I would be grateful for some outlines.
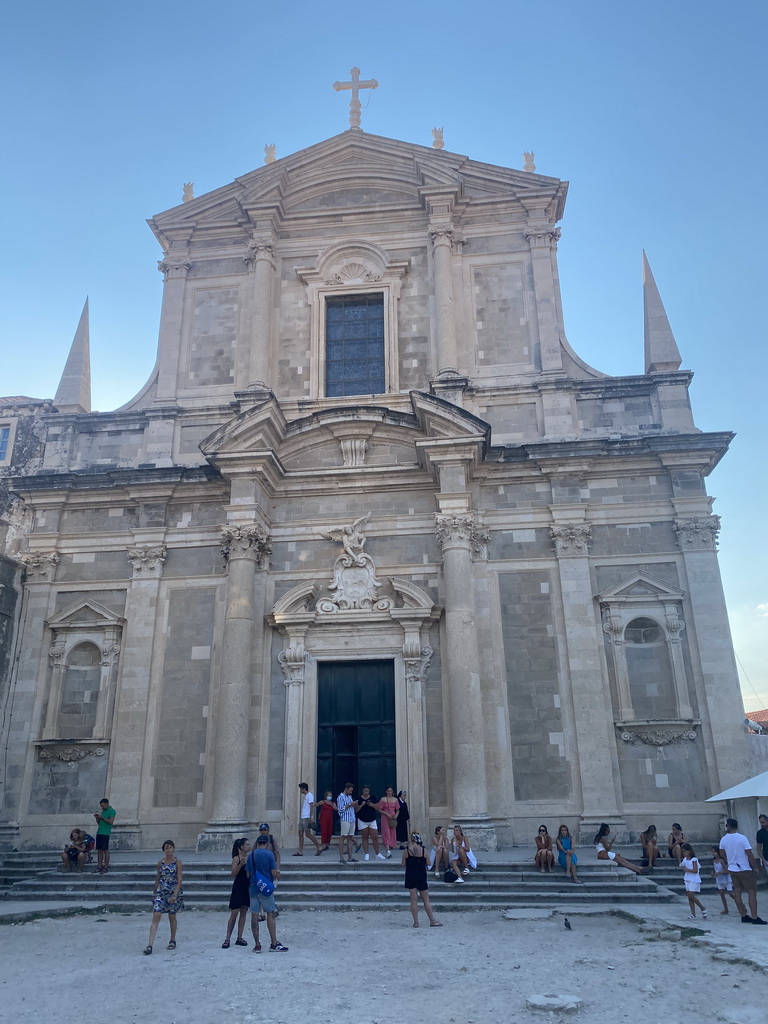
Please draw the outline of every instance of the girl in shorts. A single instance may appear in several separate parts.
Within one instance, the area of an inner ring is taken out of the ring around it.
[[[728,868],[727,862],[722,858],[720,850],[718,846],[713,846],[711,849],[713,857],[713,873],[721,899],[723,907],[720,915],[729,915],[728,904],[726,894],[736,901],[733,895],[733,883]]]
[[[682,857],[680,865],[683,871],[684,883],[688,899],[691,921],[696,919],[696,906],[701,910],[703,919],[707,919],[707,914],[705,908],[696,895],[700,892],[701,888],[700,864],[690,843],[684,842],[681,846]]]

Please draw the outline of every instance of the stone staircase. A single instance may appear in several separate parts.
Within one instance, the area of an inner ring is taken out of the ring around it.
[[[552,874],[541,875],[529,864],[490,863],[471,873],[463,885],[449,885],[430,877],[430,899],[438,912],[501,909],[517,906],[583,905],[628,903],[657,905],[676,900],[674,894],[662,885],[667,876],[657,869],[653,876],[639,876],[603,863],[579,864],[584,886],[569,882],[557,867]],[[1,899],[16,901],[96,903],[117,911],[147,910],[154,878],[154,862],[124,854],[115,854],[109,875],[96,874],[91,863],[81,874],[63,872],[55,867],[55,853],[7,854],[0,864]],[[277,897],[279,908],[344,910],[391,909],[408,904],[408,894],[403,888],[403,873],[397,854],[389,862],[373,861],[341,866],[337,860],[308,858],[300,861],[285,856]],[[182,851],[186,908],[226,910],[232,880],[222,860],[193,856],[187,858]],[[667,875],[682,888],[678,875],[671,870]]]

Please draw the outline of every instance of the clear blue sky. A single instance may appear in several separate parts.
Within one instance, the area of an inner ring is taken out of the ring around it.
[[[452,0],[337,5],[296,0],[290,5],[240,0],[137,0],[124,6],[86,0],[31,0],[6,6],[0,52],[5,154],[0,170],[3,207],[0,324],[3,357],[0,393],[52,397],[87,293],[90,297],[94,406],[106,410],[123,404],[143,385],[153,366],[161,299],[160,250],[144,219],[180,202],[183,181],[193,180],[197,196],[263,164],[263,144],[274,141],[281,157],[346,129],[348,97],[330,89],[355,64],[380,83],[363,113],[364,130],[429,146],[432,126],[445,126],[446,148],[486,162],[521,168],[523,150],[534,149],[538,171],[571,181],[559,257],[568,337],[581,356],[604,372],[622,375],[643,372],[641,250],[646,249],[683,356],[683,365],[696,373],[691,395],[700,428],[738,432],[732,450],[708,482],[723,520],[721,560],[737,653],[753,686],[744,682],[746,708],[768,707],[768,592],[765,537],[755,519],[768,500],[764,443],[766,360],[766,106],[765,48],[768,6],[763,0],[726,5],[712,0],[653,0],[640,4],[577,0],[457,3]]]

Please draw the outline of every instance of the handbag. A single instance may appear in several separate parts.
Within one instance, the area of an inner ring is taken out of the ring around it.
[[[457,881],[458,877],[457,873],[453,869],[449,868],[445,870],[443,877],[443,881],[446,883],[454,883]]]
[[[262,895],[267,896],[271,895],[274,891],[275,887],[274,882],[258,871],[255,873],[254,886]]]

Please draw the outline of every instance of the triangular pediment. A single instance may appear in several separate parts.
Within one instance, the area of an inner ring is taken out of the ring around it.
[[[350,130],[241,176],[229,184],[155,216],[149,222],[164,247],[187,232],[218,227],[248,231],[265,205],[279,205],[285,216],[300,215],[308,210],[377,205],[423,206],[421,191],[443,186],[453,191],[459,202],[474,196],[481,200],[518,198],[525,195],[549,196],[558,209],[554,216],[560,218],[567,186],[559,179],[473,160],[461,154]]]
[[[607,603],[612,601],[639,602],[650,600],[661,600],[680,601],[685,596],[685,592],[648,573],[638,570],[604,590],[597,596],[600,601]]]
[[[88,627],[98,626],[102,627],[119,625],[124,622],[124,618],[105,606],[91,599],[85,599],[74,602],[47,619],[47,625],[53,629]]]

